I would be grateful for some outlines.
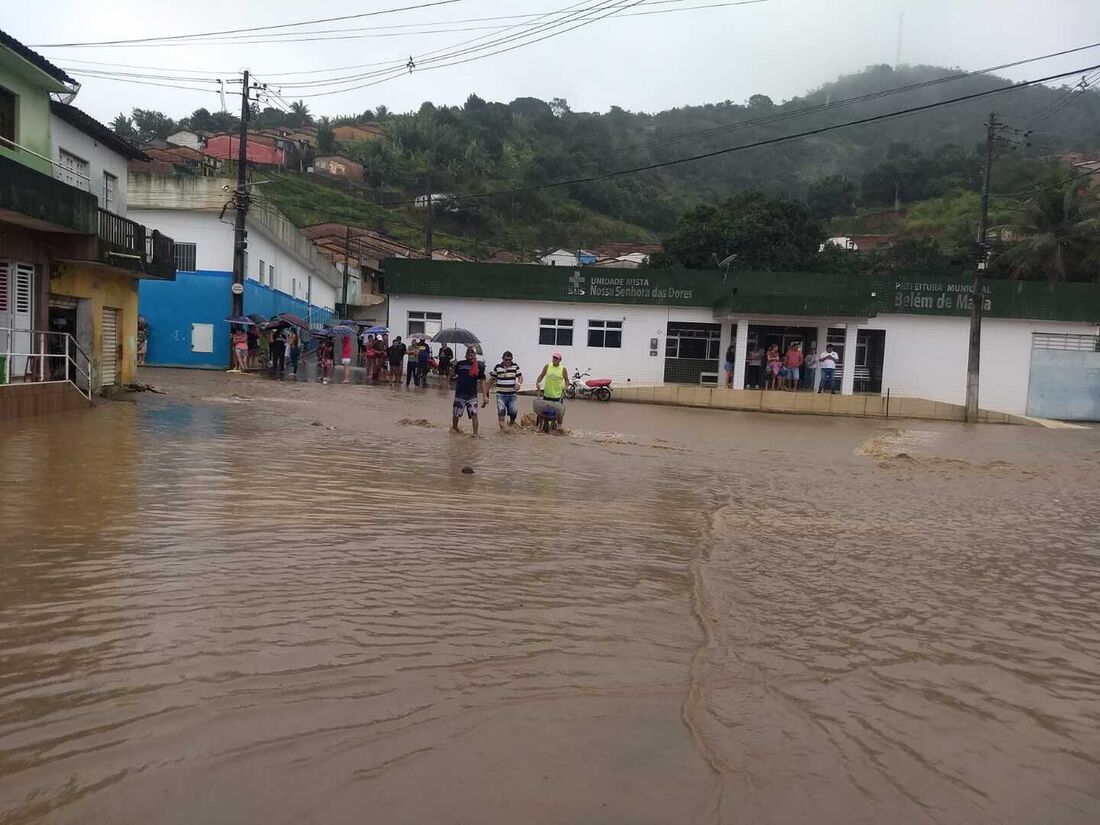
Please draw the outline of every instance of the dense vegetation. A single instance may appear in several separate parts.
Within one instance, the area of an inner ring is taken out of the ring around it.
[[[605,114],[573,112],[564,100],[517,99],[509,103],[488,102],[472,94],[462,107],[423,104],[417,112],[393,115],[382,107],[342,119],[313,118],[302,104],[289,113],[268,109],[254,113],[266,125],[314,123],[327,150],[333,123],[377,120],[385,125],[385,138],[338,147],[340,152],[364,163],[369,198],[353,192],[328,200],[323,186],[294,178],[268,192],[304,220],[336,216],[368,226],[378,223],[380,210],[370,199],[389,203],[397,210],[394,225],[422,220],[407,202],[426,190],[453,195],[439,215],[439,230],[492,247],[525,250],[556,245],[581,246],[611,239],[659,239],[672,231],[680,220],[748,191],[804,202],[823,235],[874,231],[881,213],[895,214],[888,231],[914,240],[933,239],[947,256],[965,254],[975,234],[982,163],[979,150],[990,108],[1012,128],[999,150],[993,189],[999,193],[1026,191],[1063,174],[1047,160],[1068,152],[1100,149],[1100,91],[1033,87],[878,122],[639,173],[559,186],[553,184],[735,147],[1004,86],[1008,82],[989,74],[936,82],[954,73],[944,68],[875,66],[778,105],[762,94],[744,102],[679,108],[654,114],[628,112],[615,107]],[[136,110],[131,118],[119,116],[114,127],[143,135],[163,132],[171,121],[158,113]],[[1025,199],[997,198],[994,204],[994,225],[1025,227]],[[181,122],[205,129],[232,116],[200,110]],[[1079,212],[1088,221],[1092,206],[1086,201]],[[1038,271],[1033,267],[1015,267],[1017,275]],[[880,94],[901,87],[911,87],[903,94]]]

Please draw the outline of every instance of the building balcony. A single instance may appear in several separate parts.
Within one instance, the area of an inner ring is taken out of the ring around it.
[[[40,232],[85,235],[94,235],[97,231],[97,198],[91,193],[76,188],[0,154],[0,221]]]
[[[98,259],[103,263],[130,270],[144,277],[168,280],[174,280],[176,269],[172,239],[156,230],[148,233],[145,226],[104,209],[98,208]]]

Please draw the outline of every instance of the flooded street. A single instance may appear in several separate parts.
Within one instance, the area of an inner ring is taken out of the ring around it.
[[[1095,823],[1100,816],[1100,428],[1066,430],[745,414],[577,401],[569,406],[568,437],[497,433],[495,415],[483,417],[481,439],[449,434],[449,397],[440,391],[277,383],[249,377],[150,370],[142,377],[170,393],[105,404],[98,411],[0,425],[4,575],[0,581],[0,823]]]

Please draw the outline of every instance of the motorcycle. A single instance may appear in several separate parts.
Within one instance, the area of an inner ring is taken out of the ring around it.
[[[571,383],[565,388],[565,394],[568,399],[572,399],[576,397],[587,398],[594,398],[600,401],[609,401],[613,395],[610,385],[613,379],[605,378],[589,378],[591,371],[587,370],[583,373],[575,371]]]

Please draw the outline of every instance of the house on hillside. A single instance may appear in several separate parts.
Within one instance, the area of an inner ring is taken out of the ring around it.
[[[127,161],[146,158],[143,153],[75,106],[50,99],[53,94],[71,99],[79,85],[66,73],[4,32],[0,32],[0,361],[0,419],[83,407],[92,393],[134,380],[136,367],[139,281],[174,278],[172,239],[133,220],[128,208]]]
[[[374,140],[384,136],[384,127],[375,121],[352,125],[338,125],[333,128],[334,139],[340,143],[348,143]]]
[[[140,291],[140,311],[150,324],[147,363],[164,366],[224,368],[229,364],[229,324],[223,319],[232,313],[234,237],[233,220],[222,216],[228,195],[237,183],[231,178],[131,174],[129,181],[131,215],[174,235],[177,275],[174,283],[145,283]],[[314,248],[309,239],[255,189],[247,216],[247,249],[244,291],[244,311],[270,317],[286,311],[318,324],[332,320],[343,275]]]
[[[211,134],[203,130],[193,130],[181,129],[167,136],[166,142],[172,146],[183,147],[201,153],[205,144],[205,139]]]
[[[274,138],[262,135],[255,135],[250,133],[247,138],[246,151],[249,163],[259,166],[284,168],[286,161],[285,151],[276,146]],[[240,141],[236,134],[216,134],[206,139],[206,155],[225,161],[236,161],[238,157]]]
[[[363,181],[364,167],[356,161],[340,156],[322,156],[315,159],[312,166],[313,171],[357,181]]]
[[[345,262],[348,270],[346,307],[342,307],[342,314],[359,318],[370,317],[384,323],[386,309],[383,305],[386,299],[381,261],[391,258],[424,258],[423,252],[403,244],[382,232],[332,222],[305,227],[302,232],[342,273]]]
[[[599,257],[596,253],[588,250],[569,250],[562,248],[558,248],[539,258],[538,263],[549,266],[557,266],[574,267],[595,264]]]
[[[634,252],[613,257],[601,258],[596,261],[593,266],[602,268],[623,269],[638,269],[645,265],[648,261],[648,255],[638,252]]]

